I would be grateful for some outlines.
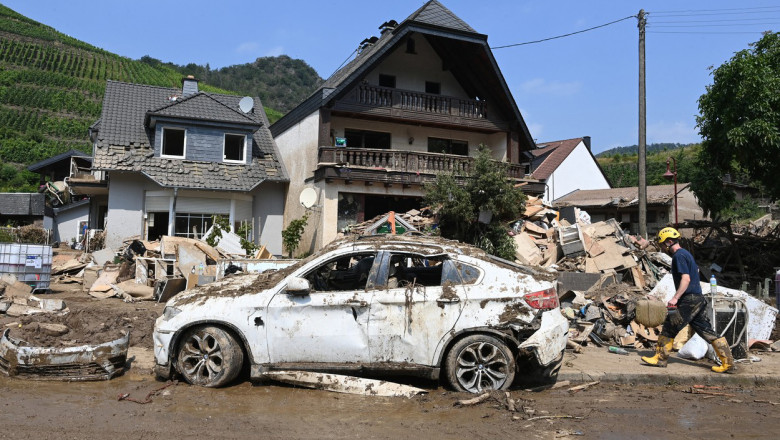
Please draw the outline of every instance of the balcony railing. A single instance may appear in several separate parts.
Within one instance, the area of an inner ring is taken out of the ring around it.
[[[325,146],[319,148],[319,168],[336,164],[369,169],[416,174],[434,175],[443,172],[463,176],[468,174],[473,163],[473,158],[457,155],[386,149],[373,149],[334,147]],[[510,178],[521,179],[525,176],[525,166],[520,164],[511,164],[505,163],[508,167],[507,171]]]
[[[427,114],[444,116],[486,120],[488,109],[486,101],[472,100],[413,91],[382,87],[364,83],[357,86],[353,93],[349,94],[342,102],[346,105],[355,104],[366,107],[394,109],[417,112]]]

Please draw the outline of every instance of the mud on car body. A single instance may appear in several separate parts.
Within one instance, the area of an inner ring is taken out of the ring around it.
[[[472,246],[432,237],[376,236],[341,240],[290,267],[271,273],[234,276],[174,297],[166,305],[162,316],[156,321],[154,336],[157,374],[164,378],[178,374],[192,384],[214,387],[225,385],[235,379],[246,365],[253,379],[268,371],[286,369],[364,374],[409,374],[442,380],[456,390],[474,392],[489,389],[507,389],[517,377],[548,381],[556,378],[567,339],[568,321],[561,315],[558,303],[555,274],[492,257]]]

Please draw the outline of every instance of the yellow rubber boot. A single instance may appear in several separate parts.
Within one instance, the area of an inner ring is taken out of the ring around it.
[[[656,348],[656,354],[651,357],[642,357],[641,360],[648,365],[660,367],[667,367],[667,362],[672,350],[674,339],[659,334],[659,336]]]
[[[717,355],[721,362],[721,366],[712,366],[712,371],[719,373],[732,373],[736,372],[734,361],[728,342],[723,336],[722,338],[717,339],[712,342],[713,347]]]

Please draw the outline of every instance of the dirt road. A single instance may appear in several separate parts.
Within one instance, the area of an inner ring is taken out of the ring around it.
[[[108,382],[78,383],[34,382],[0,377],[0,437],[18,439],[165,439],[215,438],[236,439],[259,438],[281,439],[300,438],[454,438],[615,438],[777,438],[780,424],[780,407],[771,403],[780,401],[780,390],[773,388],[744,389],[728,388],[706,391],[728,394],[723,396],[686,393],[688,386],[655,387],[600,384],[576,393],[569,392],[568,387],[538,392],[512,390],[511,397],[518,400],[516,413],[507,410],[504,399],[492,399],[475,406],[455,407],[456,400],[473,397],[429,386],[430,394],[409,399],[365,397],[271,385],[254,385],[246,382],[224,389],[205,389],[179,384],[167,388],[145,405],[117,400],[118,395],[126,393],[138,400],[164,385],[145,375],[129,375]]]

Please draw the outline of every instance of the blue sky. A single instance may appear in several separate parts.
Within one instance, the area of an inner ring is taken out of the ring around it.
[[[258,57],[284,54],[306,61],[325,79],[337,69],[364,38],[378,34],[378,25],[390,19],[401,21],[423,4],[423,0],[364,1],[352,0],[311,1],[295,0],[278,1],[132,0],[0,0],[3,5],[78,39],[120,55],[136,59],[144,55],[179,64],[208,64],[213,68],[251,62]],[[647,68],[647,142],[699,142],[695,123],[697,100],[711,81],[709,66],[718,66],[761,37],[760,31],[777,30],[780,19],[780,1],[690,1],[567,0],[547,1],[499,0],[439,0],[480,33],[486,34],[492,47],[537,40],[583,30],[637,14],[642,8],[649,12],[646,48]],[[599,29],[542,43],[493,50],[495,57],[535,140],[542,142],[590,135],[595,153],[617,146],[637,144],[638,110],[638,41],[637,20],[632,18]]]

